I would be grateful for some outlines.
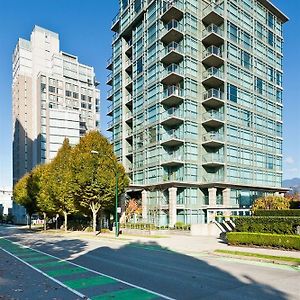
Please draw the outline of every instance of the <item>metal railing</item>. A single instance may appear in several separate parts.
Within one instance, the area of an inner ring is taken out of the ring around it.
[[[212,88],[212,89],[207,90],[203,95],[203,100],[206,100],[210,98],[216,98],[222,100],[223,100],[224,95],[222,91],[221,90]]]
[[[170,9],[170,8],[175,7],[181,10],[183,10],[184,7],[183,2],[182,0],[172,0],[167,2],[165,1],[163,2],[162,13],[163,14]]]
[[[218,13],[219,15],[223,16],[224,12],[224,10],[222,6],[222,3],[224,6],[224,2],[217,4],[211,4],[207,6],[207,7],[203,9],[202,16],[204,17],[211,13],[212,12]]]

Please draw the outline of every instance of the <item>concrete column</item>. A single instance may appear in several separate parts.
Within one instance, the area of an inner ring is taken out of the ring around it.
[[[174,227],[177,221],[177,211],[176,207],[177,203],[177,188],[173,187],[168,189],[169,193],[169,227]]]
[[[231,206],[230,203],[230,190],[231,192],[230,188],[227,188],[222,191],[223,197],[223,205],[226,209],[227,208]]]
[[[145,221],[147,221],[148,217],[147,215],[148,211],[148,198],[147,200],[148,192],[145,190],[143,190],[142,193],[142,219]]]
[[[210,188],[208,189],[209,197],[209,206],[212,207],[216,207],[216,197],[217,189],[215,188]]]

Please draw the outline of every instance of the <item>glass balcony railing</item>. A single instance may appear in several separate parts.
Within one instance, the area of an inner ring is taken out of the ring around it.
[[[126,113],[126,119],[128,119],[132,118],[132,112],[130,111]]]
[[[207,90],[204,94],[203,96],[203,100],[206,100],[210,98],[214,98],[218,99],[223,100],[224,96],[223,92],[221,90],[212,88],[212,89]]]
[[[205,8],[204,8],[202,13],[203,17],[204,17],[210,14],[211,13],[216,13],[220,15],[221,16],[223,16],[224,12],[224,8],[223,7],[224,3],[219,3],[221,4],[216,4],[214,5],[210,4]]]
[[[182,0],[174,0],[170,1],[167,1],[169,2],[163,1],[162,14],[163,14],[171,8],[174,7],[180,10],[183,10],[184,7],[183,2]]]
[[[162,156],[162,160],[166,162],[171,161],[183,161],[184,159],[184,155],[181,153],[177,153],[175,152],[171,154],[165,154]]]
[[[132,153],[133,151],[133,147],[130,145],[128,145],[127,148],[127,153]]]
[[[176,20],[174,19],[170,21],[170,22],[165,25],[165,29],[168,31],[173,30],[171,29],[175,29],[179,31],[183,31],[183,25]]]
[[[211,24],[203,30],[202,36],[204,37],[208,35],[209,34],[214,33],[220,36],[223,36],[224,34],[224,32],[222,28],[214,24]]]
[[[107,69],[111,69],[113,63],[113,59],[111,58],[110,57],[107,61],[106,69],[107,67]]]
[[[211,110],[203,114],[203,121],[211,120],[212,119],[220,121],[224,121],[224,113],[216,110]]]
[[[113,36],[112,42],[114,43],[119,37],[120,36],[119,33],[116,32]]]
[[[120,18],[120,14],[119,13],[113,18],[112,22],[111,27],[115,27],[114,26],[118,21],[119,23]]]
[[[113,104],[110,104],[107,109],[107,111],[108,113],[112,111],[113,109]]]
[[[203,135],[202,138],[203,142],[215,141],[220,142],[224,142],[224,134],[222,133],[216,132],[212,131],[214,132],[209,132]]]
[[[175,117],[182,118],[184,114],[183,115],[183,110],[180,109],[175,107],[173,107],[166,110],[166,111],[162,113],[162,118],[165,119],[172,117]]]
[[[224,77],[224,73],[221,69],[214,67],[210,67],[210,68],[203,72],[203,79],[206,79],[213,76],[216,77],[223,79]]]
[[[183,139],[184,137],[184,136],[183,132],[175,129],[171,130],[169,130],[162,134],[161,136],[161,140],[178,139]]]
[[[107,124],[108,128],[114,127],[113,126],[113,120],[109,121]]]
[[[224,163],[224,155],[222,154],[214,153],[211,153],[203,155],[203,162],[206,163]]]
[[[172,86],[168,86],[165,90],[164,88],[163,94],[164,98],[168,97],[173,96],[183,97],[184,95],[184,90],[181,88],[177,86],[173,85]]]
[[[169,43],[165,49],[165,54],[166,56],[169,52],[173,51],[182,52],[182,48],[180,44],[176,42],[171,42],[170,45]]]
[[[127,129],[126,131],[126,135],[127,137],[132,135],[133,134],[133,130],[131,129]]]
[[[172,73],[183,74],[183,70],[179,65],[175,64],[172,64],[170,65],[166,68],[164,72],[165,76],[166,76]]]
[[[107,98],[110,99],[113,95],[113,90],[111,89],[109,90],[108,90],[107,94]]]
[[[209,56],[214,55],[220,57],[222,57],[222,49],[216,46],[209,46],[208,48],[204,50],[203,55],[203,59],[204,59]]]

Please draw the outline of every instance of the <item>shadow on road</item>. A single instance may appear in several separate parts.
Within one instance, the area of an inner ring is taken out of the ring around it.
[[[81,252],[87,249],[87,242],[78,239],[66,240],[51,239],[49,240],[37,239],[29,243],[31,247],[62,258],[69,258],[75,254],[71,260],[76,263],[91,269],[168,296],[177,299],[252,299],[279,299],[290,299],[290,295],[281,291],[274,286],[262,284],[260,279],[267,276],[267,282],[280,281],[281,272],[272,272],[272,269],[260,268],[256,277],[256,266],[226,262],[220,263],[216,268],[213,259],[197,258],[175,252],[162,247],[154,242],[143,243],[141,242],[122,245],[113,241],[102,240],[104,245],[88,252]],[[232,275],[234,267],[238,277]],[[99,245],[102,237],[99,237]],[[13,239],[17,241],[17,236]],[[22,239],[22,244],[26,240]]]

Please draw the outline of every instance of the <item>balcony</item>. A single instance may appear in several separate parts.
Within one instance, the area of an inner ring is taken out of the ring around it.
[[[184,158],[183,154],[177,153],[175,152],[171,154],[166,154],[162,156],[162,158],[161,165],[165,167],[170,167],[183,165],[184,163]]]
[[[208,45],[212,45],[219,46],[223,44],[224,42],[224,32],[222,28],[214,24],[210,24],[209,26],[204,29],[202,35],[203,39],[202,40],[203,44]]]
[[[215,147],[220,147],[224,145],[224,136],[222,133],[216,132],[208,132],[202,136],[202,141],[204,146]]]
[[[125,64],[125,70],[128,74],[132,74],[132,63],[131,59],[127,58],[129,59],[126,59]]]
[[[163,75],[164,76],[161,82],[166,85],[175,85],[182,81],[184,79],[183,74],[183,70],[179,65],[175,64],[171,64],[164,70]]]
[[[127,42],[126,47],[125,54],[129,57],[133,56],[132,55],[132,39],[131,39]]]
[[[210,67],[210,68],[203,72],[203,84],[209,87],[217,87],[224,83],[224,74],[222,70],[214,67]]]
[[[125,121],[128,123],[132,123],[133,116],[131,111],[128,111],[125,116]]]
[[[217,108],[223,106],[224,104],[224,95],[222,91],[221,90],[212,88],[212,89],[207,90],[203,95],[203,105],[206,105],[213,108]]]
[[[163,1],[163,5],[161,19],[164,23],[168,22],[173,19],[180,20],[183,18],[183,10],[184,6],[181,0],[174,0],[171,2],[167,2]]]
[[[217,128],[223,125],[224,123],[224,115],[222,112],[215,110],[211,110],[203,114],[203,118],[202,124],[207,126]]]
[[[119,30],[120,24],[120,17],[119,12],[114,18],[112,21],[111,30],[115,32]]]
[[[133,131],[132,128],[128,128],[130,129],[127,129],[125,133],[126,135],[125,134],[126,139],[131,138],[132,138]]]
[[[202,162],[203,166],[212,167],[219,167],[224,165],[224,155],[216,153],[210,153],[203,155],[203,157]]]
[[[173,63],[178,64],[183,60],[183,53],[181,45],[175,42],[171,42],[165,49],[164,54],[161,60],[162,63],[169,65]]]
[[[170,130],[161,135],[161,145],[166,146],[172,146],[170,147],[182,145],[184,141],[183,139],[183,135],[184,136],[182,131],[177,130],[173,129],[175,130]]]
[[[183,123],[184,119],[183,118],[183,112],[181,109],[174,107],[168,109],[164,112],[163,112],[161,117],[162,121],[161,124],[166,125],[171,127]]]
[[[111,72],[107,77],[106,85],[107,83],[107,85],[111,85],[112,87],[113,80],[113,76]]]
[[[203,10],[202,17],[202,22],[207,25],[213,23],[218,25],[224,22],[224,16],[223,18],[224,13],[224,9],[220,5],[214,4],[210,4]]]
[[[125,155],[132,155],[133,149],[134,148],[130,145],[128,145],[127,148],[127,154]]]
[[[184,90],[181,88],[175,85],[170,85],[172,86],[168,86],[163,92],[163,98],[161,102],[164,105],[171,106],[175,106],[180,104],[183,102]]]
[[[211,46],[204,50],[203,55],[203,59],[202,63],[210,67],[213,67],[211,66],[217,67],[221,66],[224,62],[221,48],[215,46]]]
[[[112,70],[113,66],[113,59],[111,58],[107,60],[107,62],[106,69],[111,70]]]
[[[108,122],[107,124],[108,128],[107,126],[107,131],[112,131],[113,129],[113,120],[112,120]]]
[[[133,82],[131,77],[127,77],[127,78],[125,82],[125,87],[130,93],[132,90],[133,86]]]
[[[112,104],[108,106],[107,112],[107,116],[112,116],[113,114],[113,104]]]
[[[208,174],[204,176],[203,175],[202,182],[204,183],[208,183],[223,182],[224,180],[224,175],[214,174]]]
[[[182,30],[183,32],[183,27],[178,21],[173,19],[167,24],[165,26],[161,40],[163,43],[168,44],[174,41],[174,42],[178,42],[183,39],[183,35]]]
[[[115,32],[113,36],[112,43],[112,44],[115,43],[116,40],[119,39],[120,35],[118,32]]]
[[[113,96],[113,91],[111,88],[107,93],[107,100],[112,100]]]

